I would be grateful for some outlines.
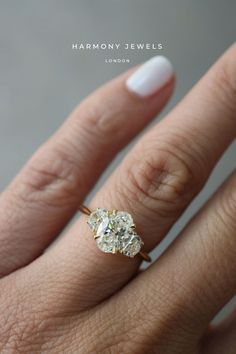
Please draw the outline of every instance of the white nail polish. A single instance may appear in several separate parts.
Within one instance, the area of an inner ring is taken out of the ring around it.
[[[146,62],[131,75],[126,82],[126,85],[129,90],[142,97],[150,96],[156,92],[168,82],[173,74],[173,68],[171,63],[166,57],[162,56],[155,56]]]

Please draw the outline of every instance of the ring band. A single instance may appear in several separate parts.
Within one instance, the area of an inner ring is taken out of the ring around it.
[[[120,253],[131,258],[135,257],[137,255],[141,256],[144,261],[151,262],[151,258],[146,252],[142,250],[144,243],[141,238],[136,232],[135,229],[136,227],[130,214],[124,211],[112,210],[110,211],[102,208],[98,208],[92,211],[84,205],[80,205],[78,209],[83,213],[87,215],[88,217],[87,223],[91,229],[94,235],[94,238],[99,249],[106,253],[114,253],[112,254]]]

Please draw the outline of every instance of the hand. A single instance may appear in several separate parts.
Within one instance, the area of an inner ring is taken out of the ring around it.
[[[140,69],[133,69],[101,88],[79,105],[60,129],[35,154],[12,183],[1,195],[0,202],[0,341],[1,353],[58,353],[107,354],[179,353],[230,354],[236,352],[236,319],[233,315],[219,327],[209,329],[209,324],[214,316],[236,292],[236,174],[232,174],[212,198],[191,221],[163,255],[144,272],[138,273],[141,258],[137,256],[133,258],[103,253],[97,247],[86,221],[87,217],[83,214],[47,252],[41,254],[59,234],[70,220],[100,175],[119,150],[147,125],[164,106],[173,89],[174,75],[170,63],[164,57],[157,57]],[[148,252],[158,244],[203,186],[217,161],[235,137],[236,131],[236,48],[234,44],[166,118],[142,136],[88,206],[93,210],[100,207],[127,211],[132,215]]]

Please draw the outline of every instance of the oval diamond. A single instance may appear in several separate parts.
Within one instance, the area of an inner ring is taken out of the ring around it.
[[[136,233],[134,229],[135,226],[133,220],[132,216],[128,213],[124,211],[116,211],[118,210],[108,211],[102,208],[98,208],[93,212],[91,213],[89,217],[87,222],[89,226],[93,231],[96,242],[98,248],[104,252],[109,253],[115,253],[119,252],[128,257],[133,257],[140,252],[143,243],[140,237]]]

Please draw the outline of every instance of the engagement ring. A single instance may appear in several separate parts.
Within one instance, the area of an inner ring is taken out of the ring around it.
[[[107,210],[102,208],[98,208],[93,211],[83,205],[79,206],[79,210],[88,216],[87,224],[92,231],[98,248],[102,251],[106,253],[110,253],[115,254],[120,253],[128,257],[133,258],[138,254],[146,261],[150,263],[151,259],[147,253],[142,250],[144,243],[141,238],[137,233],[135,229],[136,229],[132,216],[128,212],[116,210]]]

